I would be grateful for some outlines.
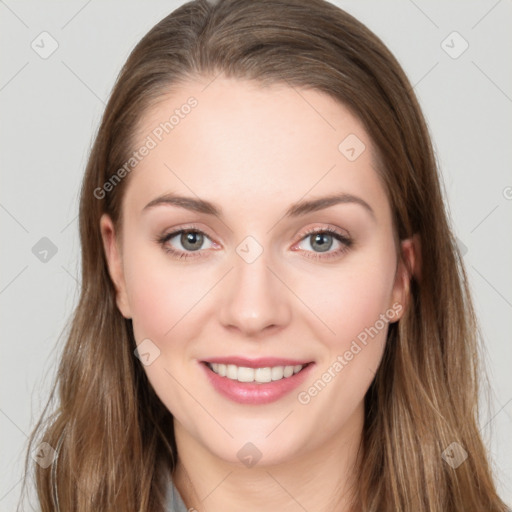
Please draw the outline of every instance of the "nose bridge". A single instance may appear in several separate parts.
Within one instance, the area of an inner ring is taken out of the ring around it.
[[[283,327],[290,319],[289,297],[286,292],[286,288],[268,267],[272,268],[270,252],[265,250],[253,237],[247,236],[236,248],[236,254],[233,255],[235,267],[231,273],[221,298],[220,319],[224,326],[234,326],[246,334],[254,334],[268,327]]]

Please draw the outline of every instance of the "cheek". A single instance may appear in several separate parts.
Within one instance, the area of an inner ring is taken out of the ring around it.
[[[142,339],[147,338],[153,339],[160,345],[167,337],[171,337],[175,328],[182,329],[187,322],[187,314],[201,298],[207,289],[206,285],[200,283],[209,283],[208,278],[202,270],[196,269],[192,271],[179,265],[170,263],[163,249],[150,247],[147,240],[140,240],[139,243],[127,244],[125,262],[125,277],[135,337],[138,342]]]
[[[373,250],[361,252],[324,278],[316,279],[316,286],[313,287],[313,277],[301,288],[304,293],[309,290],[305,301],[320,318],[326,327],[321,330],[323,334],[319,339],[323,346],[323,353],[316,372],[301,390],[303,394],[298,396],[299,402],[305,404],[314,403],[314,407],[331,407],[330,419],[326,421],[325,428],[336,429],[339,424],[344,422],[361,402],[374,377],[383,355],[390,323],[395,321],[395,310],[390,302],[393,287],[396,265],[393,246],[382,244]]]
[[[164,274],[154,269],[148,269],[147,272],[141,273],[140,278],[133,282],[131,304],[133,317],[132,317],[135,339],[138,341],[145,338],[150,338],[159,346],[162,351],[167,350],[171,340],[174,349],[178,348],[180,338],[184,340],[194,336],[193,330],[198,326],[191,320],[197,312],[193,308],[205,294],[205,288],[190,282],[190,278],[186,281],[181,279],[177,272]]]
[[[395,272],[395,260],[392,246],[381,245],[380,250],[370,251],[360,254],[326,279],[318,283],[317,289],[323,289],[322,293],[309,295],[313,309],[323,315],[321,319],[331,330],[323,329],[324,335],[320,338],[325,350],[315,375],[303,386],[297,398],[307,411],[311,412],[310,407],[330,410],[329,415],[321,415],[324,429],[333,432],[343,424],[362,401],[380,363],[385,346],[389,325],[394,320],[396,310],[390,302]]]
[[[203,273],[192,271],[185,271],[177,265],[171,265],[165,261],[166,255],[161,256],[155,251],[141,249],[134,244],[126,251],[125,266],[125,276],[132,318],[133,332],[137,345],[148,338],[158,349],[160,354],[148,365],[144,366],[144,370],[154,391],[171,412],[187,411],[190,407],[189,398],[178,383],[187,381],[181,370],[188,368],[187,351],[188,341],[200,336],[200,326],[193,315],[198,312],[194,307],[204,295],[208,288],[199,284],[209,282],[208,277]]]
[[[368,328],[375,325],[382,331],[383,326],[379,319],[391,307],[390,300],[393,288],[395,264],[392,253],[388,256],[378,256],[358,257],[334,270],[331,270],[323,276],[316,275],[301,280],[298,294],[304,297],[304,301],[325,325],[324,334],[324,340],[335,349],[340,350],[356,338]]]

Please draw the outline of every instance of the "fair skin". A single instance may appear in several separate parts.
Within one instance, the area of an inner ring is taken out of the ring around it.
[[[110,273],[117,291],[117,305],[124,317],[132,319],[136,343],[149,338],[161,354],[144,369],[157,395],[173,415],[179,458],[174,480],[187,506],[202,511],[328,511],[339,498],[339,510],[348,510],[349,487],[354,483],[352,468],[363,428],[364,416],[363,399],[381,360],[389,324],[402,317],[407,303],[409,278],[404,266],[397,258],[390,206],[372,158],[373,144],[359,121],[342,105],[320,92],[281,86],[263,89],[255,83],[219,77],[205,89],[206,79],[183,84],[144,115],[138,130],[140,142],[192,95],[199,103],[137,166],[129,178],[122,209],[123,237],[119,237],[107,214],[101,218],[101,230]],[[218,392],[207,379],[201,361],[231,355],[248,357],[289,357],[312,362],[307,379],[296,389],[269,404],[237,403]],[[168,204],[143,209],[150,201],[169,192],[213,202],[223,212],[218,217]],[[284,215],[293,203],[341,193],[358,197],[369,206],[353,200],[294,217]],[[163,245],[193,255],[186,260],[173,257],[155,238],[187,227],[206,233],[199,250],[194,251],[177,235]],[[320,251],[313,235],[304,235],[309,228],[332,228],[354,242],[348,247],[327,233],[325,241],[333,244],[327,252]],[[378,330],[338,372],[332,366],[371,325]],[[356,134],[367,148],[352,162],[337,147],[348,134]],[[235,249],[250,235],[264,251],[250,264]],[[247,468],[236,454],[250,441],[262,455],[255,465]],[[400,245],[405,259],[414,267],[415,247],[409,239]],[[331,377],[320,392],[306,392],[331,368]],[[376,323],[388,310],[395,314],[385,322]]]

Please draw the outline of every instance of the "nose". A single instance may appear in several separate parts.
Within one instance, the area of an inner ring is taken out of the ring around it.
[[[260,333],[283,328],[290,322],[291,316],[290,300],[292,295],[283,283],[285,279],[276,277],[277,271],[273,268],[264,251],[256,260],[250,263],[235,255],[235,267],[229,274],[221,292],[220,306],[218,311],[220,322],[225,328],[238,331],[245,336],[256,336]]]

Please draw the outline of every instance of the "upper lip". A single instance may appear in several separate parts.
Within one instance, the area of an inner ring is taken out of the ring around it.
[[[268,357],[252,359],[236,356],[228,356],[224,357],[215,357],[202,361],[207,363],[230,364],[242,367],[257,368],[268,367],[305,365],[313,361],[298,360],[296,359],[282,358]]]

